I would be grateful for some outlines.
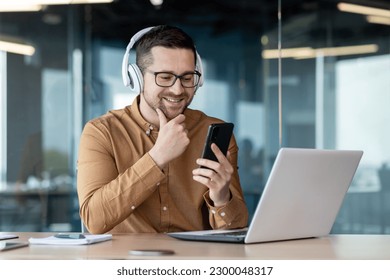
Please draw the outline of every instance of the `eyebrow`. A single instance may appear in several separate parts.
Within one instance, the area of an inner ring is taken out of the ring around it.
[[[183,73],[178,74],[173,71],[163,70],[159,71],[155,71],[151,69],[149,70],[155,73],[168,73],[177,75],[181,76],[187,74],[192,74],[196,73],[195,69],[191,71],[192,70],[181,72]]]

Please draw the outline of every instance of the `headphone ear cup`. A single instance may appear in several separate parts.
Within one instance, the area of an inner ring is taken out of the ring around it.
[[[139,93],[143,91],[143,78],[142,73],[136,64],[130,64],[129,61],[130,52],[135,43],[146,33],[150,31],[154,27],[149,27],[141,30],[136,33],[130,40],[129,44],[128,44],[123,58],[122,65],[122,79],[125,86],[130,88],[131,91],[135,93]]]
[[[130,84],[129,82],[129,87],[132,92],[136,94],[140,94],[143,90],[143,76],[141,71],[137,65],[135,64],[129,64],[128,67],[127,71],[128,71],[129,78]]]
[[[196,65],[196,69],[200,74],[201,72],[201,76],[198,84],[195,90],[196,90],[203,85],[204,81],[204,78],[203,67],[200,55],[199,55],[197,51],[196,54],[196,60],[197,58]]]

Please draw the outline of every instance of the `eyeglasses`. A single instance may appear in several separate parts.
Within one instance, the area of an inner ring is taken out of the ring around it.
[[[163,87],[170,87],[174,85],[176,83],[177,79],[181,79],[180,80],[181,85],[185,88],[193,88],[197,86],[199,82],[201,75],[202,74],[197,71],[186,73],[182,75],[178,75],[168,72],[154,72],[149,70],[145,70],[145,71],[155,75],[155,82],[158,86]]]

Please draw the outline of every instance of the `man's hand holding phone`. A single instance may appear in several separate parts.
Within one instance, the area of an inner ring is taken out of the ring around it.
[[[214,202],[214,206],[218,207],[226,204],[230,199],[230,192],[229,187],[232,175],[234,170],[227,157],[229,156],[227,151],[233,128],[233,124],[227,123],[222,124],[215,124],[210,126],[206,140],[205,147],[201,158],[197,160],[197,164],[201,167],[193,170],[193,179],[198,182],[206,186],[209,190],[210,199]]]

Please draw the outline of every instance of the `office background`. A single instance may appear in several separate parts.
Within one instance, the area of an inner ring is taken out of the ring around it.
[[[280,146],[333,149],[362,149],[365,153],[333,228],[333,233],[390,233],[390,44],[390,27],[389,2],[385,0],[359,0],[340,3],[335,0],[250,0],[178,1],[118,0],[111,3],[63,5],[46,5],[35,11],[6,11],[4,5],[0,3],[0,171],[0,231],[80,231],[80,224],[76,187],[76,165],[79,139],[84,123],[114,108],[121,108],[131,103],[134,98],[121,83],[121,64],[125,48],[132,35],[142,28],[160,24],[176,25],[188,32],[194,39],[205,68],[205,84],[198,92],[191,107],[202,110],[209,114],[235,123],[235,134],[239,144],[239,172],[248,207],[252,215]],[[344,3],[371,7],[369,15],[348,11],[351,6]],[[17,46],[9,43],[24,45],[25,54],[20,54]]]

